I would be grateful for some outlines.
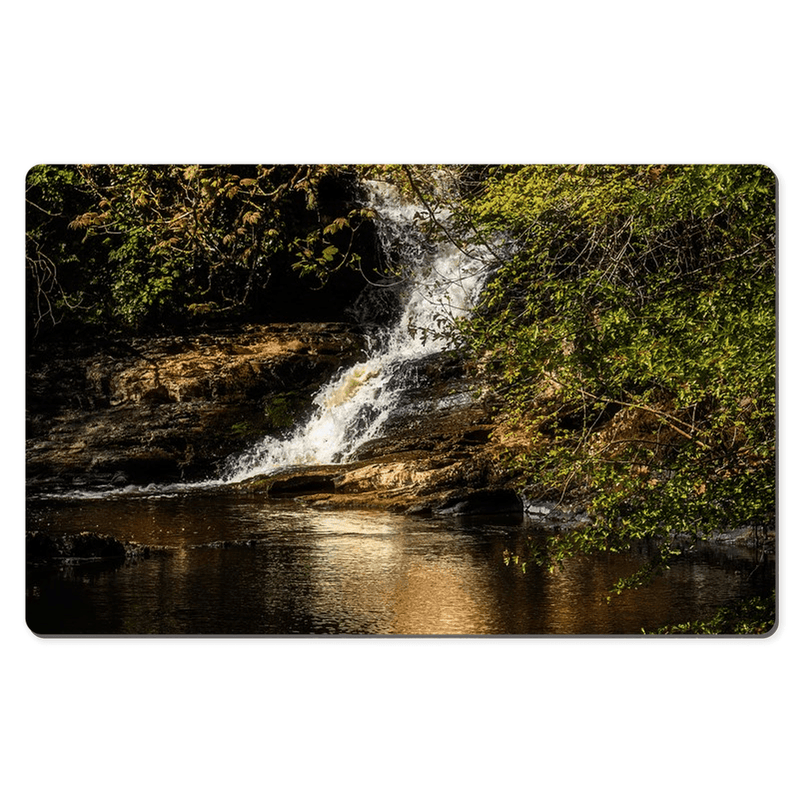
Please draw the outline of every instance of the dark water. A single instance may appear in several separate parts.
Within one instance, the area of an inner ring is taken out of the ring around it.
[[[178,495],[30,502],[27,529],[54,532],[92,531],[164,549],[122,565],[87,563],[27,569],[27,623],[36,634],[634,634],[670,623],[711,617],[718,607],[774,587],[774,565],[755,570],[754,553],[736,548],[705,547],[685,558],[651,586],[606,601],[610,585],[621,576],[632,573],[647,554],[607,556],[576,560],[555,575],[532,567],[525,572],[505,563],[504,553],[517,551],[533,529],[514,521],[419,519],[368,511],[322,511],[296,503],[198,492]]]

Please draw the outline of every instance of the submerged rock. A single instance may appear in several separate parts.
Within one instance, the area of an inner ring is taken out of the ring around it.
[[[38,532],[28,532],[26,536],[26,563],[67,562],[85,560],[111,560],[124,561],[127,554],[126,545],[113,537],[88,532],[77,534],[50,535]]]

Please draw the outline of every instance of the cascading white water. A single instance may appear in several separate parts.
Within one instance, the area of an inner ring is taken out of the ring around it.
[[[385,249],[400,250],[403,310],[398,323],[371,346],[364,360],[335,377],[316,394],[313,415],[284,440],[268,436],[230,463],[223,480],[237,482],[259,474],[267,474],[293,465],[341,463],[348,460],[362,444],[376,437],[400,401],[404,387],[403,368],[415,360],[443,349],[447,341],[435,334],[446,323],[469,313],[477,300],[485,278],[485,264],[478,258],[472,258],[446,241],[433,248],[427,246],[416,222],[427,215],[424,208],[403,200],[395,188],[388,183],[376,181],[368,184],[371,205],[378,214],[379,235]]]

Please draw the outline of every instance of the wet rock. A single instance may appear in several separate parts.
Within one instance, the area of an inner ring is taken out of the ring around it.
[[[323,494],[335,491],[335,484],[345,468],[339,465],[301,465],[274,473],[252,477],[230,487],[230,491],[264,495],[289,497],[313,494]]]
[[[362,327],[367,328],[373,327],[380,328],[386,328],[395,322],[400,315],[402,308],[402,304],[397,291],[395,287],[367,286],[352,305],[346,309],[345,313]]]
[[[120,487],[128,485],[131,483],[129,476],[125,472],[119,471],[114,474],[110,479],[111,486]]]
[[[87,532],[72,534],[52,534],[38,531],[26,532],[26,563],[30,566],[67,565],[77,565],[99,563],[116,568],[122,564],[149,558],[156,553],[165,553],[169,549],[165,547],[153,547],[133,542],[123,542],[111,536]]]
[[[456,449],[450,446],[462,437],[449,428],[448,433],[440,432],[439,445],[427,450],[408,450],[403,442],[399,442],[397,451],[348,463],[323,467],[298,467],[273,475],[246,481],[242,488],[276,497],[296,497],[314,505],[329,508],[378,508],[399,513],[418,515],[465,515],[488,514],[497,515],[522,514],[522,501],[514,491],[502,483],[502,475],[494,473],[490,451],[483,445],[475,443],[469,448]]]
[[[52,360],[31,366],[35,391],[29,395],[28,477],[31,487],[49,490],[80,485],[85,488],[171,482],[216,476],[226,460],[266,434],[281,435],[305,414],[316,390],[338,370],[360,360],[364,341],[348,324],[312,324],[254,326],[238,331],[144,340],[73,355],[60,367]],[[491,414],[469,386],[461,360],[451,353],[436,353],[408,363],[396,377],[404,397],[377,438],[360,447],[349,464],[304,465],[252,479],[225,490],[285,498],[326,507],[377,508],[408,514],[517,514],[521,505],[502,472]],[[54,405],[60,378],[69,375],[70,392]],[[83,383],[76,377],[83,368]]]
[[[141,396],[141,402],[147,404],[158,404],[175,402],[175,398],[170,393],[168,389],[163,384],[144,391]]]
[[[76,479],[86,486],[122,485],[123,474],[128,484],[201,479],[215,475],[225,460],[265,434],[280,433],[304,413],[317,389],[339,369],[357,361],[363,351],[364,338],[348,323],[293,323],[284,325],[254,325],[231,331],[108,342],[52,343],[29,352],[27,379],[27,477],[29,487],[55,489],[75,486]]]
[[[312,472],[307,474],[291,475],[282,478],[278,477],[270,481],[269,494],[273,496],[288,495],[298,496],[299,495],[324,493],[335,491],[335,482],[332,476]]]
[[[454,462],[447,460],[443,461],[427,458],[422,458],[417,460],[381,461],[364,465],[356,464],[351,466],[335,483],[336,490],[345,493],[360,493],[378,490],[396,490],[400,489],[421,493],[433,485],[439,488],[452,484],[454,476],[444,471],[454,468]]]
[[[570,527],[586,523],[590,521],[585,508],[575,504],[552,501],[529,496],[526,492],[521,492],[521,498],[524,514],[536,524],[544,526]]]
[[[377,508],[399,513],[419,515],[444,514],[521,514],[521,500],[507,484],[497,453],[499,446],[492,438],[495,428],[483,403],[472,394],[456,359],[447,354],[436,354],[410,364],[406,370],[404,399],[384,426],[382,435],[359,448],[349,463],[325,466],[300,466],[246,482],[243,490],[278,497],[295,497],[305,503],[324,508]]]

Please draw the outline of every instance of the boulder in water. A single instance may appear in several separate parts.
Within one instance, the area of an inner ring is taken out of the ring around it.
[[[439,515],[522,515],[523,511],[522,499],[512,489],[480,489],[466,492],[460,496],[452,497],[434,512]]]

